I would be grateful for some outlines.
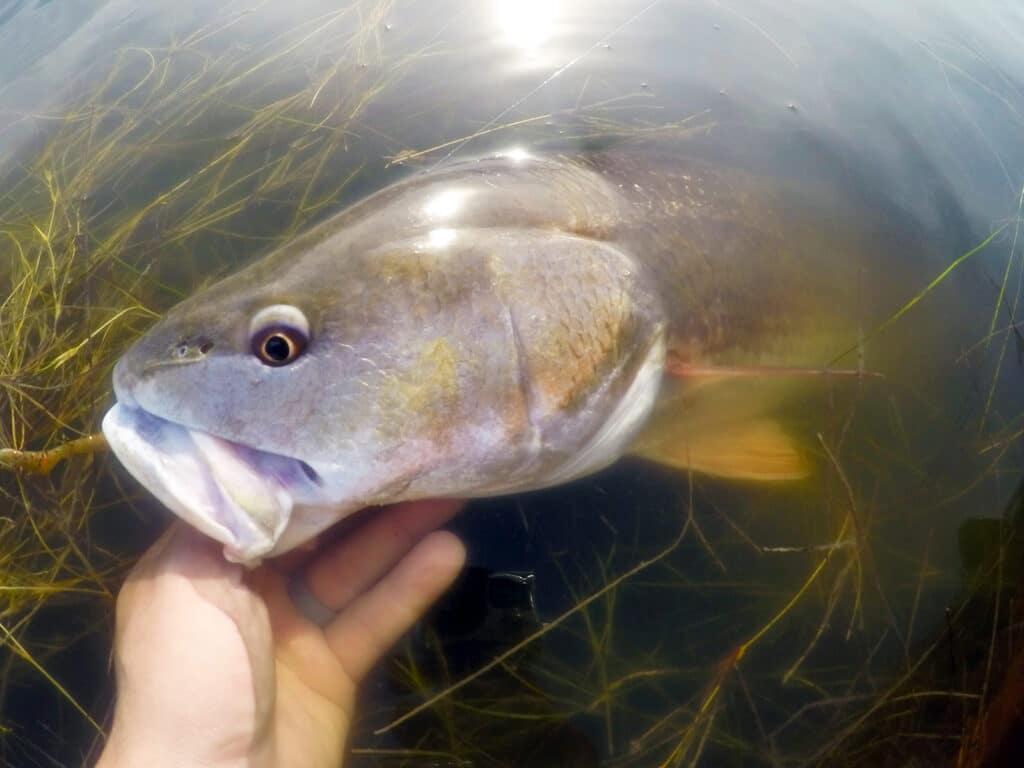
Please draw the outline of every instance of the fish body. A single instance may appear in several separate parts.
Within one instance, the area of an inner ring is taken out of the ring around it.
[[[177,305],[127,352],[113,371],[116,402],[102,425],[114,452],[135,476],[173,511],[224,544],[228,558],[249,563],[299,545],[344,516],[367,506],[424,497],[479,497],[543,488],[596,472],[630,450],[668,392],[685,402],[693,391],[664,385],[666,357],[693,366],[821,366],[856,330],[855,312],[846,312],[853,268],[810,237],[814,217],[794,210],[766,181],[738,172],[723,172],[679,154],[609,151],[580,156],[532,156],[517,152],[450,164],[391,185],[308,231],[266,257]],[[771,406],[746,399],[751,421]],[[691,423],[714,431],[690,403]],[[676,443],[676,464],[715,470],[681,456]],[[777,437],[759,421],[759,438],[771,443]],[[659,452],[656,439],[645,439],[648,455]],[[784,467],[766,474],[800,474]]]

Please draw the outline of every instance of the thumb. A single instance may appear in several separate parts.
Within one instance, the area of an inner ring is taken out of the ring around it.
[[[151,619],[187,630],[181,624],[194,614],[212,608],[222,613],[234,623],[247,648],[254,650],[265,644],[269,648],[269,621],[263,600],[250,589],[244,580],[245,568],[224,559],[219,544],[181,522],[175,522],[147,552],[129,574],[118,598],[118,616],[129,616],[144,610],[148,614],[161,613]]]
[[[131,730],[145,740],[166,741],[169,734],[189,733],[195,758],[203,754],[248,753],[266,739],[274,697],[274,665],[269,621],[263,600],[245,585],[242,567],[225,561],[217,544],[184,525],[176,524],[145,554],[129,576],[118,598],[115,643],[118,692],[114,731]]]

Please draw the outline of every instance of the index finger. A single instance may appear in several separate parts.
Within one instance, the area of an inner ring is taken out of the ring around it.
[[[451,519],[464,504],[461,500],[437,499],[401,503],[368,512],[368,518],[355,530],[347,532],[335,545],[331,546],[310,564],[305,575],[307,589],[323,604],[334,611],[339,611],[380,579],[425,536]]]

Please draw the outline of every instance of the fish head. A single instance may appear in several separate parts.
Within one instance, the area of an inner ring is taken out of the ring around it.
[[[652,407],[664,357],[663,325],[657,301],[628,256],[606,242],[534,227],[467,226],[439,232],[434,228],[372,244],[339,234],[307,237],[193,296],[171,310],[123,356],[113,371],[117,403],[104,419],[104,432],[120,461],[171,510],[224,545],[228,559],[249,563],[295,547],[336,521],[364,507],[416,498],[485,496],[552,485],[598,469],[618,457]]]

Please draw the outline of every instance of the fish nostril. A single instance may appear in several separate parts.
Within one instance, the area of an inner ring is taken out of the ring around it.
[[[189,363],[198,361],[210,352],[216,344],[207,337],[203,336],[198,337],[187,336],[179,338],[177,342],[169,346],[167,354],[171,362]]]

